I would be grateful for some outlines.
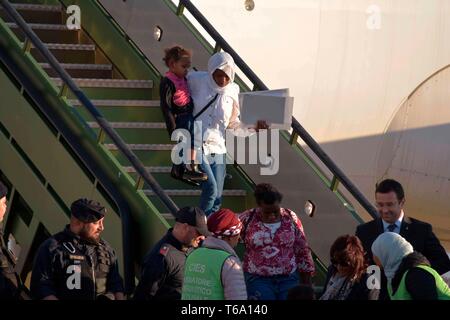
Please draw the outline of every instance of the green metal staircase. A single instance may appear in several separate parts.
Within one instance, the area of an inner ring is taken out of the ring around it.
[[[163,118],[159,106],[159,98],[154,88],[159,83],[145,79],[127,79],[118,67],[112,64],[104,54],[101,47],[83,30],[77,31],[68,30],[63,23],[65,19],[61,5],[47,5],[17,4],[16,7],[40,38],[47,46],[66,70],[74,79],[77,84],[96,106],[147,168],[171,197],[179,207],[197,202],[201,191],[170,178],[170,151],[174,143],[169,139]],[[224,190],[224,206],[228,206],[237,211],[243,211],[250,203],[251,199],[246,198],[248,189],[242,188],[242,183],[233,172],[234,168],[230,165],[228,170],[234,178],[226,182]],[[99,126],[74,97],[68,94],[68,103],[74,106],[88,124],[95,132],[99,132]],[[105,145],[123,166],[125,170],[137,181],[134,169],[127,164],[127,160],[122,158],[115,145],[106,138]],[[47,63],[43,62],[38,52],[32,49],[31,54],[58,87],[62,87],[62,81],[57,78],[53,78],[54,74]],[[167,209],[160,205],[150,189],[144,186],[144,192],[162,213],[166,213]],[[18,29],[13,22],[5,23],[23,40]]]

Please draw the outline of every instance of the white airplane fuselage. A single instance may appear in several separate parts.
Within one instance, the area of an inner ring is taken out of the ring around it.
[[[389,0],[371,1],[351,0],[347,1],[329,0],[281,0],[277,1],[255,0],[254,11],[245,11],[244,1],[222,1],[198,0],[194,3],[205,16],[266,84],[271,89],[288,87],[295,98],[294,115],[338,165],[372,202],[375,183],[386,177],[395,178],[403,184],[406,192],[405,214],[430,222],[444,245],[450,250],[450,89],[450,70],[446,68],[450,63],[450,19],[450,0]]]

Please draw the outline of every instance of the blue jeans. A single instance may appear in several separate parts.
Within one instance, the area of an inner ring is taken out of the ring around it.
[[[221,206],[224,181],[226,174],[226,154],[214,154],[206,156],[203,153],[203,158],[200,167],[204,173],[208,176],[207,180],[201,183],[202,192],[200,202],[200,208],[204,211],[207,216],[219,210]]]
[[[247,288],[248,296],[249,300],[286,300],[288,292],[291,288],[297,286],[299,283],[299,275],[297,270],[289,275],[267,276],[268,277],[260,276],[248,273],[244,273]]]

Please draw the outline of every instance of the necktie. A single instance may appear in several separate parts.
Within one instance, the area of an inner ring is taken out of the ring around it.
[[[387,228],[389,232],[394,232],[394,230],[395,230],[397,226],[394,224],[390,224]]]

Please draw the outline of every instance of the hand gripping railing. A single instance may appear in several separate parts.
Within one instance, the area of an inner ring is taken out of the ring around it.
[[[320,146],[294,117],[292,117],[292,131],[290,140],[292,145],[296,143],[299,136],[306,144],[331,172],[333,176],[330,188],[336,192],[339,182],[343,185],[363,208],[374,218],[378,217],[378,213],[375,208],[351,181],[325,152]],[[208,34],[213,38],[215,42],[214,51],[218,51],[222,50],[230,54],[239,68],[253,84],[253,90],[268,90],[268,88],[262,81],[218,32],[192,3],[190,0],[180,0],[177,10],[177,15],[181,16],[184,9],[187,9]]]

